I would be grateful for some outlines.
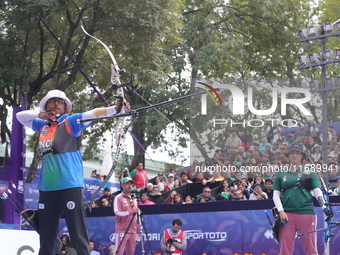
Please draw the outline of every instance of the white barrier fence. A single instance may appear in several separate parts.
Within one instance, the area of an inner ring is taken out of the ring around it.
[[[0,255],[37,255],[39,251],[39,235],[35,231],[21,230],[16,230],[0,229]]]

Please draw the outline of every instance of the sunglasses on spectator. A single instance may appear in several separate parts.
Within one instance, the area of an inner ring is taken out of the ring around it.
[[[206,193],[211,193],[211,191],[207,190],[203,191]]]
[[[241,193],[234,193],[234,195],[241,195]]]

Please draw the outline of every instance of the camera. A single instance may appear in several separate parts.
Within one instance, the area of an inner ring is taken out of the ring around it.
[[[165,241],[168,243],[169,243],[169,248],[171,248],[176,241],[175,239],[171,238],[170,238]],[[172,252],[170,251],[165,252],[168,254],[172,254]]]
[[[175,239],[171,238],[167,239],[166,242],[170,244],[170,246],[174,244],[176,242]]]
[[[145,188],[133,189],[132,187],[130,190],[130,193],[141,193],[145,192]]]
[[[132,198],[136,198],[139,203],[141,200],[141,193],[145,192],[145,189],[144,188],[136,189],[132,189],[131,187],[130,191],[131,195]]]

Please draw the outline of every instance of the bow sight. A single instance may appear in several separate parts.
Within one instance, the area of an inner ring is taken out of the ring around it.
[[[111,84],[111,87],[107,90],[110,91],[115,91],[119,89],[120,88],[126,87],[130,87],[133,94],[134,90],[140,89],[139,88],[141,87],[137,84],[134,84],[133,79],[134,81],[134,76],[135,75],[131,74],[130,79],[128,82],[120,84]],[[126,73],[126,71],[127,70],[123,69],[119,71],[119,74],[120,76]],[[115,96],[116,98],[118,97],[116,96]]]

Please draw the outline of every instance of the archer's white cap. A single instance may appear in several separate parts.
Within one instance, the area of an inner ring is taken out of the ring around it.
[[[68,113],[70,113],[72,109],[72,105],[71,101],[67,98],[65,93],[63,91],[59,90],[52,90],[47,93],[47,94],[40,102],[39,107],[40,105],[40,110],[41,112],[45,112],[46,110],[46,103],[47,103],[49,99],[54,98],[60,98],[64,100],[66,104],[65,112]]]

